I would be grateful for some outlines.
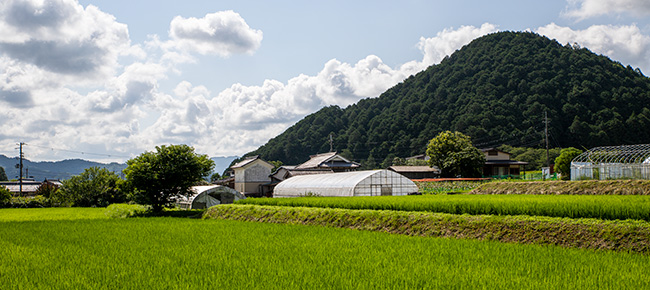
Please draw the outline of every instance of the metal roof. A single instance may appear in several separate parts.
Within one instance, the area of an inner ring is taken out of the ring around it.
[[[334,152],[329,152],[315,155],[311,155],[309,160],[295,167],[295,169],[304,169],[324,167],[346,167],[355,168],[360,167],[358,163],[350,161]],[[327,163],[333,163],[328,165]]]
[[[400,173],[398,172],[431,172],[440,173],[440,170],[437,168],[435,168],[427,166],[392,166],[387,169]]]

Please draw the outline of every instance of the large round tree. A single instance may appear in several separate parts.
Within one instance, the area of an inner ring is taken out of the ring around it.
[[[561,180],[571,180],[570,176],[571,170],[570,171],[571,162],[574,158],[582,154],[582,150],[577,149],[573,147],[569,147],[561,150],[559,155],[555,160],[555,171],[561,174]]]
[[[485,163],[485,154],[472,145],[470,137],[459,132],[444,131],[429,141],[426,153],[429,157],[429,165],[439,167],[442,177],[455,177],[459,176],[466,177],[481,177],[481,170]]]
[[[154,212],[161,212],[163,208],[171,206],[177,197],[192,195],[191,186],[209,176],[214,166],[214,162],[205,155],[196,154],[193,148],[187,145],[156,146],[156,152],[147,152],[127,161],[127,167],[124,171],[127,180],[133,189],[132,198],[136,203],[151,205]]]
[[[37,189],[39,193],[51,194],[50,197],[58,203],[67,204],[78,207],[105,207],[113,203],[121,203],[126,201],[126,196],[120,189],[120,184],[122,181],[116,173],[112,172],[105,168],[95,167],[86,168],[82,174],[73,176],[69,179],[62,182],[63,185],[57,190],[44,184]]]

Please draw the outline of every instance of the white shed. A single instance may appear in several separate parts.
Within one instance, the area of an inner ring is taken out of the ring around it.
[[[368,196],[391,195],[406,195],[410,193],[416,193],[418,189],[414,182],[403,176],[395,172],[387,170],[371,170],[369,171],[346,172],[314,175],[296,176],[283,181],[276,186],[274,190],[274,197],[293,197],[313,195],[324,196]]]
[[[194,186],[191,188],[194,194],[188,198],[186,197],[181,197],[177,199],[176,204],[183,209],[203,209],[220,204],[232,203],[237,200],[246,198],[242,194],[231,188],[219,185],[212,185],[208,186]]]

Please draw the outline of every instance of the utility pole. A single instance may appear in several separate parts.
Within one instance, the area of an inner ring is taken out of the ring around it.
[[[23,160],[24,156],[22,148],[25,143],[21,142],[19,144],[19,189],[19,196],[22,196],[23,194]]]
[[[544,119],[545,127],[545,133],[546,153],[546,167],[542,169],[542,178],[545,182],[546,178],[547,173],[550,177],[550,166],[549,153],[548,134],[548,123],[547,112],[545,111]]]

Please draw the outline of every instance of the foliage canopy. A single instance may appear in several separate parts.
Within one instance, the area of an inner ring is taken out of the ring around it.
[[[192,193],[190,188],[196,183],[201,181],[211,173],[214,167],[214,162],[206,155],[196,154],[193,147],[182,145],[156,146],[156,152],[147,152],[127,161],[127,167],[124,171],[127,181],[132,188],[132,200],[141,204],[151,205],[154,212],[161,212],[163,208],[171,205],[177,196],[190,196]]]
[[[113,203],[120,203],[126,201],[126,194],[119,189],[121,181],[122,181],[116,173],[112,172],[105,168],[95,167],[90,167],[85,170],[79,175],[74,176],[67,180],[62,181],[62,186],[57,190],[51,193],[54,200],[58,203],[81,207],[105,207]]]
[[[441,177],[454,177],[458,176],[467,177],[481,177],[481,169],[485,163],[485,154],[472,145],[470,137],[458,132],[445,131],[439,134],[429,142],[426,153],[430,157],[429,161],[429,165],[438,167],[441,172]]]
[[[5,187],[4,186],[0,186],[0,207],[1,207],[5,204],[10,202],[12,197],[12,195],[10,191]]]
[[[561,149],[560,155],[555,160],[555,171],[556,171],[562,174],[561,180],[570,180],[570,171],[571,161],[576,157],[582,153],[582,150],[577,149],[572,147]]]

